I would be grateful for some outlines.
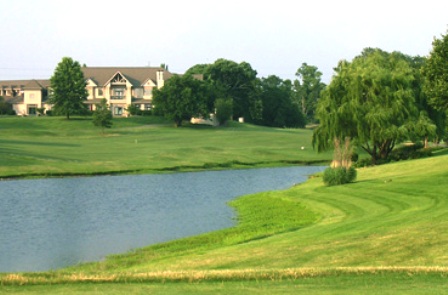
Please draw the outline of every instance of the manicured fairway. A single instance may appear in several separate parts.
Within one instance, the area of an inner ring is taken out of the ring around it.
[[[100,129],[92,125],[91,118],[76,118],[69,120],[59,117],[32,117],[26,118],[0,117],[0,177],[53,176],[111,173],[139,173],[181,170],[216,169],[261,166],[276,166],[288,163],[308,163],[321,162],[328,163],[332,153],[318,154],[311,148],[311,131],[303,129],[278,129],[259,127],[251,125],[234,123],[225,128],[197,126],[174,128],[162,118],[149,116],[114,119],[114,127],[102,135]]]

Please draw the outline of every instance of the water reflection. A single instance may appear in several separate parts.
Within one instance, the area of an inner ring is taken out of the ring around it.
[[[247,170],[184,173],[159,175],[113,176],[8,181],[0,182],[0,272],[35,271],[54,269],[82,262],[98,260],[109,254],[125,252],[131,249],[165,241],[228,227],[233,225],[233,212],[225,203],[238,196],[256,192],[286,188],[306,179],[306,175],[322,170],[322,167],[290,167]]]

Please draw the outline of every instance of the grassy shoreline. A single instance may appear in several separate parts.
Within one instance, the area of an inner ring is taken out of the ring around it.
[[[358,169],[358,179],[355,183],[336,187],[326,187],[318,176],[286,190],[267,192],[241,197],[230,203],[238,212],[238,225],[232,228],[142,248],[126,253],[111,256],[100,262],[88,263],[50,272],[0,274],[0,293],[29,294],[93,293],[100,294],[140,294],[147,291],[156,294],[294,294],[298,292],[320,294],[446,294],[446,283],[448,279],[448,258],[445,253],[448,242],[448,199],[446,195],[446,183],[448,179],[448,155],[444,152],[431,158],[393,163],[374,167]],[[206,152],[201,146],[207,145],[211,150],[196,166],[211,162],[223,151],[214,145],[220,143],[234,151],[215,162],[238,161],[264,162],[267,155],[286,161],[308,160],[308,144],[303,154],[297,148],[297,140],[310,140],[310,133],[305,131],[277,130],[246,126],[238,126],[233,130],[183,128],[178,130],[161,127],[135,130],[129,127],[117,127],[116,135],[100,139],[98,146],[104,148],[109,140],[130,152],[118,139],[124,139],[129,144],[128,132],[135,132],[146,138],[145,146],[149,151],[156,146],[150,143],[148,131],[160,131],[160,139],[172,145],[162,147],[170,149],[169,156],[158,162],[166,168],[186,155],[184,150]],[[3,143],[10,141],[8,146],[1,145],[0,152],[9,157],[31,152],[21,144],[30,140],[30,134],[17,137],[12,132],[3,137]],[[65,138],[52,134],[40,142],[46,147],[67,142]],[[39,148],[31,157],[39,157],[38,152],[45,156],[49,153]],[[199,141],[194,143],[183,144],[187,136]],[[61,165],[67,161],[57,149],[51,152],[61,155]],[[93,131],[84,130],[83,134],[92,139]],[[286,153],[277,148],[279,142],[285,146]],[[326,160],[329,155],[321,155],[315,160]],[[79,159],[74,149],[70,157]],[[205,131],[208,140],[201,141]],[[235,143],[229,145],[229,139],[235,139]],[[143,159],[135,155],[134,162]],[[84,142],[87,148],[95,146]],[[255,151],[259,153],[255,156],[250,155]],[[265,142],[264,150],[259,148]]]
[[[144,169],[136,170],[128,170],[110,171],[82,173],[63,172],[59,173],[49,173],[43,172],[34,174],[30,173],[24,174],[11,174],[0,177],[0,181],[27,179],[52,178],[79,177],[110,176],[113,175],[130,175],[153,174],[175,173],[180,172],[190,172],[213,171],[227,170],[248,169],[279,167],[305,166],[328,165],[328,160],[316,160],[314,161],[283,161],[269,162],[247,163],[238,162],[214,163],[207,163],[202,165],[192,166],[175,166],[149,170]]]
[[[369,168],[359,169],[359,180],[353,184],[330,188],[323,185],[319,177],[310,178],[307,182],[283,191],[267,192],[237,198],[232,205],[238,210],[240,219],[237,227],[138,249],[132,252],[108,257],[105,261],[80,265],[57,271],[33,273],[0,274],[1,287],[25,294],[36,291],[56,294],[62,290],[79,293],[103,289],[101,294],[127,292],[135,295],[149,287],[152,292],[170,294],[189,292],[203,294],[221,290],[220,292],[275,294],[294,294],[297,288],[315,294],[358,294],[444,294],[448,275],[448,260],[445,254],[445,247],[448,243],[448,221],[446,217],[448,201],[444,193],[447,176],[448,154],[431,158],[402,162]],[[301,225],[296,222],[305,220],[306,213],[309,220]],[[422,178],[422,168],[426,174]],[[285,212],[285,208],[295,210]]]
[[[114,126],[103,136],[87,117],[70,120],[55,117],[13,118],[6,117],[0,118],[0,179],[82,176],[117,174],[135,174],[214,170],[313,164],[317,163],[330,163],[331,153],[317,154],[311,147],[311,130],[278,129],[268,128],[244,124],[232,123],[229,127],[219,128],[199,126],[191,126],[175,128],[165,125],[160,117],[140,117],[114,119]]]

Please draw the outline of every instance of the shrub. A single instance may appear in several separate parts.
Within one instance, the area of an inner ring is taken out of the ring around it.
[[[323,180],[326,185],[330,186],[339,185],[352,182],[356,179],[357,173],[355,168],[353,167],[346,168],[344,167],[340,167],[332,168],[330,167],[326,169],[325,170],[323,174]]]
[[[422,144],[420,143],[415,143],[417,144],[399,147],[393,150],[390,154],[388,158],[388,160],[393,161],[398,161],[402,160],[415,159],[431,156],[432,154],[432,150],[430,149],[424,149]]]
[[[126,109],[129,114],[133,116],[136,115],[138,115],[140,110],[136,105],[131,105],[133,104],[129,105],[128,105],[127,109]]]
[[[360,168],[370,166],[374,165],[372,163],[372,159],[370,158],[362,158],[364,159],[360,159],[354,163],[354,167]]]

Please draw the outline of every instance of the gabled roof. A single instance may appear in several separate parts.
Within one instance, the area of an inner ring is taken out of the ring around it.
[[[133,84],[132,82],[129,78],[118,70],[114,75],[110,77],[110,79],[105,83],[101,85],[106,85],[108,84],[118,76],[120,76],[128,82],[133,86],[135,86],[134,82]]]
[[[169,79],[173,74],[159,67],[83,67],[82,70],[86,79],[91,79],[95,81],[99,86],[103,86],[107,84],[118,72],[134,86],[141,86],[149,79],[156,81],[158,71],[164,71],[164,80]]]
[[[89,83],[88,82],[91,81],[94,86],[98,86],[98,83],[94,80],[91,78],[87,78],[87,83],[88,85]]]
[[[39,87],[39,89],[45,88],[50,86],[50,80],[38,80],[32,79],[34,80],[12,80],[0,81],[0,87],[8,89],[17,88],[34,87]]]
[[[40,90],[44,88],[40,83],[37,82],[39,81],[33,80],[30,81],[25,85],[24,90]]]

